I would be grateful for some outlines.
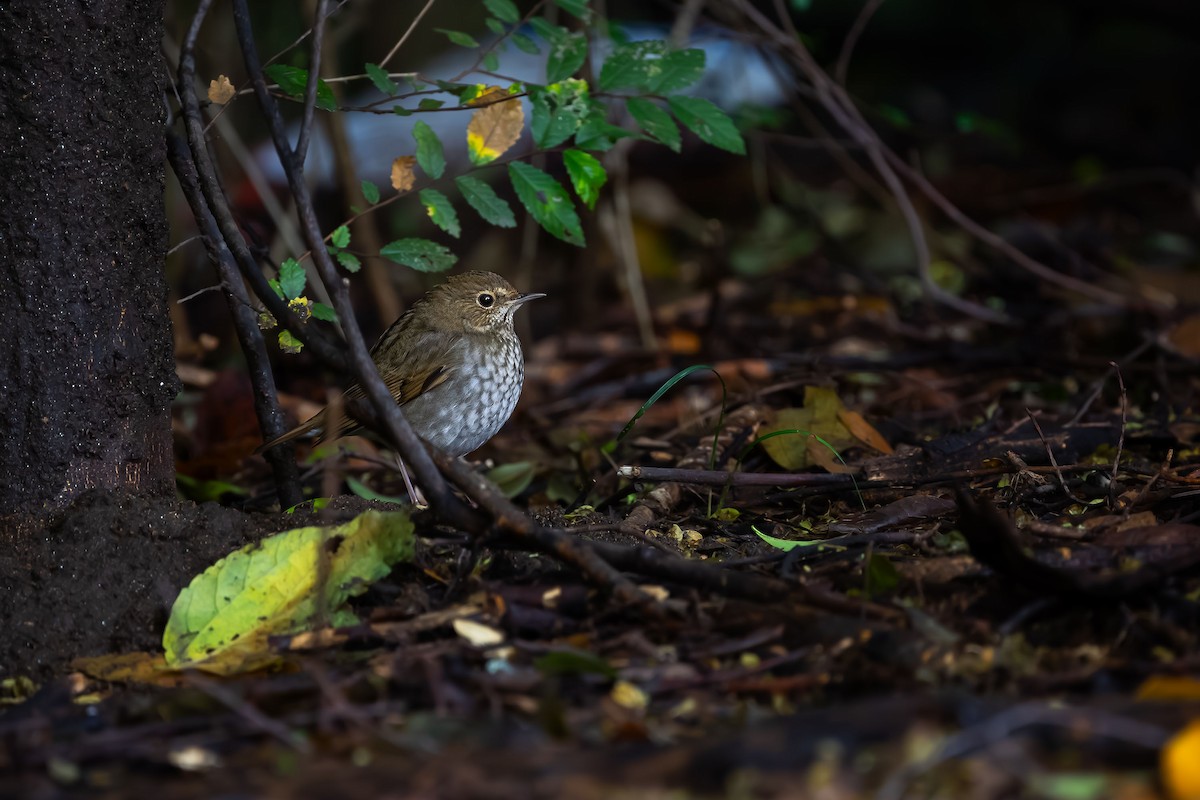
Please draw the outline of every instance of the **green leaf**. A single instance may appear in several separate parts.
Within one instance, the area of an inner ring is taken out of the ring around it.
[[[489,17],[485,19],[485,24],[491,32],[497,35],[503,35],[506,29],[503,23],[499,20],[493,17]]]
[[[502,21],[513,25],[519,21],[521,16],[517,7],[511,0],[484,0],[484,5],[489,12]]]
[[[503,198],[499,197],[489,185],[481,180],[470,176],[461,176],[456,178],[455,182],[467,203],[486,221],[493,225],[504,228],[511,228],[516,226],[514,214],[509,204]]]
[[[540,656],[533,661],[533,666],[545,675],[572,675],[597,674],[610,679],[616,679],[619,673],[609,662],[597,655],[584,651],[572,649],[555,649]]]
[[[519,199],[536,221],[552,235],[568,243],[583,247],[585,242],[579,219],[565,189],[549,174],[531,165],[515,161],[507,165],[510,179]]]
[[[337,316],[335,310],[329,305],[319,302],[313,302],[311,310],[312,316],[319,320],[329,322],[337,322]]]
[[[269,279],[268,283],[271,289],[275,292],[277,296],[283,299],[287,299],[284,294],[278,280],[274,279]]]
[[[357,496],[370,501],[375,501],[398,505],[404,505],[406,502],[406,498],[402,496],[390,496],[379,493],[371,489],[361,482],[350,476],[346,476],[345,480],[351,491]]]
[[[752,531],[758,535],[764,542],[782,551],[787,552],[798,547],[803,547],[822,544],[822,540],[785,540],[762,533],[756,527],[751,526]]]
[[[398,86],[390,77],[386,71],[375,64],[369,62],[365,64],[365,70],[370,80],[377,89],[384,94],[390,96],[398,93]]]
[[[647,90],[653,93],[665,94],[679,90],[691,85],[701,78],[704,72],[706,60],[704,51],[700,49],[685,49],[666,52],[656,63],[651,62],[648,72]]]
[[[307,527],[283,532],[244,547],[215,563],[183,589],[174,602],[162,639],[167,665],[177,668],[195,668],[218,674],[233,674],[260,668],[277,660],[278,654],[269,646],[269,636],[297,633],[315,624],[322,609],[334,611],[333,620],[346,620],[343,607],[349,597],[363,593],[373,582],[387,575],[393,564],[413,558],[413,526],[407,511],[388,512],[367,511],[347,524],[333,528]]]
[[[557,83],[573,75],[583,64],[586,60],[588,47],[587,38],[581,33],[575,33],[551,41],[547,61],[547,83]]]
[[[588,7],[588,0],[554,0],[555,5],[584,22],[586,24],[591,22],[591,11]]]
[[[402,106],[397,105],[392,108],[393,113],[398,116],[405,117],[412,115],[413,111]]]
[[[663,94],[681,89],[694,83],[702,77],[705,65],[705,52],[699,49],[672,50],[664,40],[648,40],[634,42],[617,47],[602,66],[599,81],[600,89],[606,91],[623,88],[633,88],[656,94]]]
[[[552,44],[569,36],[571,32],[564,27],[555,24],[543,17],[534,17],[529,20],[529,24],[536,34],[548,43]]]
[[[445,101],[433,98],[423,98],[418,104],[418,108],[421,110],[435,110],[441,108],[445,105]]]
[[[227,496],[245,496],[249,493],[242,487],[221,480],[198,480],[189,476],[177,473],[175,477],[178,490],[183,497],[194,502],[218,502]]]
[[[466,33],[447,29],[437,28],[436,31],[444,34],[454,44],[467,48],[475,48],[480,47],[478,43],[473,37]]]
[[[350,233],[346,225],[341,225],[332,232],[330,236],[330,241],[333,246],[340,249],[347,247],[350,243],[351,237]]]
[[[509,38],[517,48],[529,54],[534,55],[540,54],[540,49],[536,43],[527,36],[519,33],[513,33]]]
[[[304,69],[281,64],[268,65],[263,71],[272,82],[277,84],[282,91],[290,96],[302,96],[307,85],[308,71]]]
[[[482,61],[482,67],[484,71],[491,72],[497,72],[499,69],[499,58],[495,50],[486,51]]]
[[[671,116],[657,104],[647,99],[634,97],[627,100],[627,107],[632,117],[650,137],[678,153],[681,149],[681,136],[678,128]]]
[[[593,101],[592,108],[575,134],[575,143],[578,148],[590,150],[603,151],[609,150],[615,142],[622,138],[633,136],[631,132],[621,127],[612,124],[607,121],[605,107],[600,103]]]
[[[289,331],[285,329],[278,333],[278,343],[281,350],[288,354],[294,355],[300,353],[304,344]]]
[[[271,81],[277,84],[283,92],[293,99],[303,99],[308,79],[308,71],[304,69],[280,64],[276,64],[264,68],[264,72]],[[337,109],[337,105],[331,89],[323,80],[318,80],[316,107],[328,111],[333,111]]]
[[[711,102],[702,98],[678,96],[668,98],[669,107],[682,124],[692,131],[704,142],[736,154],[745,155],[745,143],[733,122],[724,112]]]
[[[455,238],[459,237],[461,233],[461,228],[457,214],[452,204],[445,194],[435,189],[426,188],[420,191],[418,196],[425,208],[428,216],[437,226]]]
[[[361,188],[363,196],[368,203],[372,205],[380,201],[380,191],[378,186],[372,182],[364,179],[361,183]]]
[[[872,553],[865,566],[865,590],[868,596],[875,597],[895,589],[899,585],[900,577],[896,568],[886,556],[880,553]]]
[[[355,254],[344,251],[340,251],[336,253],[336,259],[341,266],[351,273],[357,273],[361,268],[361,262]]]
[[[441,177],[444,171],[446,164],[442,143],[432,129],[426,122],[420,120],[414,123],[412,134],[417,144],[416,158],[423,171],[431,177],[437,179]]]
[[[543,88],[531,88],[529,93],[532,107],[530,129],[536,144],[542,148],[552,148],[569,139],[579,128],[594,108],[586,81],[575,79],[568,79]]]
[[[602,65],[599,78],[599,88],[603,91],[625,88],[648,90],[653,77],[659,74],[659,63],[668,51],[667,42],[660,40],[648,40],[634,42],[617,47]]]
[[[576,193],[589,209],[594,209],[601,187],[607,182],[607,174],[603,166],[594,156],[577,149],[568,149],[563,154],[564,163]]]
[[[289,300],[293,300],[303,294],[306,283],[306,275],[303,266],[293,258],[288,258],[280,266],[278,276],[279,285],[284,297]]]
[[[466,100],[478,94],[479,90],[479,84],[468,84],[458,83],[440,80],[437,80],[433,83],[440,89],[459,98],[460,102],[466,102]]]
[[[498,465],[485,473],[486,477],[499,488],[507,498],[512,499],[521,494],[531,483],[536,471],[535,466],[532,462],[521,461]]]
[[[443,272],[453,267],[457,260],[456,256],[447,248],[429,240],[417,238],[406,238],[393,241],[382,248],[379,255],[395,262],[422,272]]]

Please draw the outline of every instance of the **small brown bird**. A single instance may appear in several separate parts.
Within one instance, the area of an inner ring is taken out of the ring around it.
[[[495,435],[513,412],[522,389],[524,373],[523,354],[513,323],[513,315],[525,302],[546,296],[540,293],[519,294],[503,277],[490,272],[472,271],[454,276],[429,291],[390,326],[370,352],[382,378],[417,435],[454,458],[472,452]],[[324,429],[324,409],[294,429],[258,448],[257,453],[317,430],[321,439],[341,437],[361,428],[355,420],[344,418],[334,436]],[[346,389],[345,398],[364,397],[363,389],[356,384]]]

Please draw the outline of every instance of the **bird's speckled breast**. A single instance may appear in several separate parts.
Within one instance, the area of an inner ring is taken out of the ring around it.
[[[403,406],[403,412],[418,434],[447,454],[456,457],[470,453],[494,436],[510,417],[518,401],[523,383],[523,356],[518,338],[512,331],[499,342],[494,340],[483,342],[472,336],[464,337],[461,343],[462,353],[461,367],[455,368],[444,383],[421,395]]]

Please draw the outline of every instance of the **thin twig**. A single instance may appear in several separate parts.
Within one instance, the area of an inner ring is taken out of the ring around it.
[[[1103,710],[1063,708],[1039,701],[1017,705],[999,712],[944,739],[933,754],[902,767],[892,774],[876,795],[880,800],[900,800],[907,795],[910,784],[942,764],[999,744],[1030,728],[1041,727],[1070,732],[1076,738],[1082,733],[1090,737],[1128,742],[1153,752],[1167,741],[1169,733],[1161,727],[1122,717]]]
[[[1117,477],[1126,434],[1128,409],[1128,400],[1127,393],[1119,365],[1114,362],[1110,365],[1115,369],[1120,391],[1121,403],[1121,427],[1109,485],[1109,505],[1112,506],[1114,500],[1117,483]]]
[[[1046,451],[1056,476],[1065,495],[1076,503],[1083,503],[1084,501],[1074,495],[1070,490],[1065,480],[1064,474],[1058,464],[1052,449],[1036,417],[1030,409],[1026,408],[1026,412],[1036,431]]]
[[[884,154],[889,163],[909,180],[952,221],[972,236],[1001,253],[1032,274],[1060,287],[1109,305],[1124,308],[1129,302],[1126,294],[1101,288],[1087,281],[1077,279],[1054,270],[1029,256],[1003,238],[984,227],[969,217],[933,186],[923,174],[909,165],[895,153],[885,148]]]
[[[1004,314],[956,296],[942,289],[932,277],[931,256],[922,222],[904,186],[884,155],[885,147],[876,133],[865,121],[845,90],[834,82],[816,62],[796,32],[785,9],[777,1],[777,9],[787,29],[787,33],[774,25],[746,0],[740,0],[739,4],[750,18],[779,45],[792,55],[813,86],[823,107],[846,132],[862,146],[872,164],[892,195],[905,222],[914,248],[918,271],[924,293],[935,301],[978,319],[1000,324],[1012,324],[1013,320]]]
[[[882,4],[884,0],[867,0],[844,39],[835,67],[834,76],[837,82],[842,86],[846,85],[849,65],[854,49],[868,23]]]
[[[278,394],[268,354],[247,292],[229,251],[220,235],[212,215],[204,204],[194,167],[188,157],[186,145],[178,134],[170,133],[167,137],[168,157],[199,228],[205,232],[204,239],[209,258],[216,268],[225,297],[253,387],[253,398],[256,417],[264,437],[273,438],[286,432],[287,426],[278,401]],[[293,446],[289,445],[267,455],[281,507],[288,508],[303,500]]]
[[[310,50],[310,63],[305,90],[301,123],[296,146],[293,152],[297,163],[303,167],[306,157],[315,109],[317,92],[320,81],[320,64],[323,53],[323,41],[329,0],[318,0],[314,23],[311,29],[313,34]]]
[[[1102,377],[1096,380],[1086,399],[1081,405],[1078,411],[1064,427],[1072,427],[1080,423],[1102,391],[1109,376],[1123,364],[1130,364],[1155,344],[1154,338],[1148,336],[1132,351],[1117,362],[1109,362],[1110,368]]]
[[[387,387],[380,377],[355,319],[346,281],[341,278],[326,248],[302,165],[298,163],[287,141],[286,127],[274,96],[269,92],[258,55],[246,0],[234,0],[233,13],[235,28],[245,63],[296,204],[302,230],[321,279],[328,290],[348,347],[348,359],[352,374],[363,389],[373,410],[407,465],[411,467],[427,496],[448,523],[478,524],[472,513],[452,494],[426,449],[404,417]]]
[[[617,468],[618,476],[627,479],[653,481],[674,481],[686,484],[783,487],[804,486],[851,486],[849,475],[818,473],[803,474],[791,473],[753,473],[712,470],[686,469],[625,465]]]
[[[287,747],[306,754],[311,752],[312,747],[307,739],[294,736],[290,727],[283,722],[272,718],[240,697],[233,689],[195,671],[186,673],[186,679],[189,684],[216,700],[259,730],[271,736]]]
[[[417,15],[401,37],[393,47],[381,61],[378,66],[383,69],[404,45],[424,17],[433,6],[436,0],[427,0],[426,4]]]
[[[195,47],[201,25],[213,1],[203,0],[185,37],[180,56],[178,88],[182,103],[182,116],[191,157],[205,204],[215,220],[221,238],[230,251],[241,274],[250,284],[257,296],[279,323],[290,331],[324,362],[338,369],[344,369],[344,353],[320,328],[302,323],[283,299],[272,290],[246,243],[239,226],[234,219],[223,189],[217,178],[217,170],[209,155],[200,108],[195,86]]]
[[[594,544],[576,538],[566,531],[538,526],[506,498],[489,485],[484,477],[461,461],[437,452],[435,458],[439,466],[456,486],[478,502],[492,517],[498,527],[518,538],[534,543],[537,547],[576,567],[596,584],[611,587],[617,600],[653,613],[649,598],[628,579],[597,554]]]
[[[926,293],[935,300],[981,319],[1012,324],[1007,316],[949,294],[933,283],[929,270],[927,245],[912,203],[899,180],[900,174],[910,181],[949,218],[974,237],[1000,252],[1025,269],[1050,283],[1108,304],[1122,307],[1127,304],[1126,296],[1060,273],[1033,259],[1005,240],[972,220],[933,187],[923,175],[886,146],[866,122],[845,89],[833,81],[816,62],[801,39],[780,29],[747,0],[738,0],[738,5],[747,17],[778,47],[789,55],[812,84],[823,107],[847,133],[864,147],[869,158],[894,196],[907,223],[918,254],[918,265]],[[790,20],[785,16],[785,25],[790,26]]]

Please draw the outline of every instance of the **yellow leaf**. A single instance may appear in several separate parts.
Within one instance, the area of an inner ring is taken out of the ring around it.
[[[520,138],[524,125],[524,110],[518,98],[503,100],[507,94],[504,90],[492,88],[469,104],[483,106],[473,114],[467,129],[467,141],[470,160],[477,167],[494,161],[512,147]]]
[[[621,680],[616,682],[610,692],[610,698],[618,705],[629,710],[644,710],[648,704],[648,695],[639,687],[630,682]]]
[[[415,183],[415,170],[416,160],[415,156],[402,156],[395,159],[392,164],[391,175],[391,186],[399,192],[406,192],[412,189]]]
[[[383,513],[370,510],[335,528],[307,527],[286,531],[240,549],[208,568],[180,593],[171,610],[163,640],[167,666],[174,668],[195,668],[218,674],[232,674],[265,667],[278,658],[267,640],[273,635],[296,633],[311,626],[325,611],[334,625],[351,624],[350,614],[342,607],[348,597],[364,592],[369,584],[387,574],[392,564],[412,558],[413,526],[407,511]]]
[[[1200,681],[1187,676],[1169,675],[1154,675],[1147,678],[1137,689],[1136,696],[1139,700],[1164,701],[1194,701],[1200,699]]]
[[[762,445],[770,457],[783,468],[791,470],[800,469],[817,464],[836,463],[836,459],[826,446],[813,437],[818,437],[836,450],[840,451],[855,444],[856,440],[838,417],[840,411],[845,409],[834,391],[826,387],[806,387],[804,407],[778,410],[768,424],[767,431],[797,431],[797,433],[784,433],[764,439]],[[816,448],[824,451],[829,456],[813,459],[813,454],[819,452]]]
[[[855,438],[873,449],[886,454],[891,454],[893,449],[880,433],[872,426],[857,412],[842,408],[837,415],[839,420]]]
[[[1192,722],[1168,741],[1160,753],[1160,769],[1162,781],[1171,800],[1200,800],[1200,719]]]
[[[236,95],[236,90],[227,76],[222,74],[215,80],[211,81],[208,91],[208,98],[211,102],[222,105],[227,103]]]

